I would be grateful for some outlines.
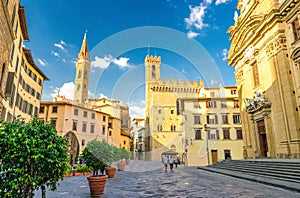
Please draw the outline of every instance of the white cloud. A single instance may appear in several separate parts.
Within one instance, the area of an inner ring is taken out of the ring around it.
[[[213,79],[211,81],[211,85],[213,85],[217,84],[217,81]]]
[[[181,73],[186,74],[188,73],[184,70],[184,67],[181,72]]]
[[[75,85],[74,82],[67,82],[63,84],[62,87],[56,88],[55,89],[51,95],[53,97],[55,97],[57,94],[57,90],[59,90],[59,95],[63,95],[68,99],[73,100],[74,96]]]
[[[115,58],[110,55],[105,55],[103,58],[96,56],[94,61],[91,62],[91,66],[94,67],[98,67],[102,69],[106,69],[112,63],[116,64],[119,68],[123,69],[122,68],[130,67],[130,64],[128,62],[130,59],[126,57],[120,57],[119,59]]]
[[[223,61],[227,61],[228,57],[228,50],[227,49],[223,49],[222,52],[222,59]]]
[[[215,5],[218,5],[226,3],[230,1],[231,0],[216,0]]]
[[[207,7],[203,4],[202,3],[198,6],[194,6],[196,7],[189,6],[189,7],[191,11],[189,18],[185,18],[185,22],[187,23],[188,28],[194,27],[199,30],[200,30],[204,27],[208,26],[208,25],[204,23],[204,21],[205,11]]]
[[[45,60],[38,58],[38,61],[40,65],[45,66],[47,63]]]
[[[192,31],[189,31],[187,34],[188,38],[193,38],[198,36],[200,34]]]
[[[108,97],[102,93],[100,93],[99,96],[99,98],[104,98],[108,99]]]
[[[61,50],[65,50],[65,47],[63,47],[68,45],[62,40],[58,43],[54,43],[54,46],[61,49]]]
[[[91,62],[91,66],[94,67],[98,67],[102,69],[106,69],[110,64],[113,60],[113,58],[110,54],[109,56],[105,56],[102,58],[101,58],[97,56],[96,56],[94,61]]]
[[[207,4],[211,4],[212,2],[212,0],[205,0],[204,2]],[[217,0],[217,1],[218,1],[219,0]]]
[[[63,44],[54,43],[54,46],[61,49],[62,50],[66,49],[61,45]]]
[[[144,101],[137,102],[133,102],[129,103],[129,110],[131,119],[138,118],[145,118],[145,101],[143,100]]]
[[[113,62],[114,63],[120,67],[121,68],[130,67],[129,63],[128,65],[129,58],[123,57],[118,58],[120,59],[114,59]]]
[[[55,56],[59,58],[61,57],[59,53],[54,51],[51,51],[51,55]]]

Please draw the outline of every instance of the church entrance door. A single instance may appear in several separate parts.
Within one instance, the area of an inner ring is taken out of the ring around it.
[[[264,120],[260,120],[258,121],[257,122],[257,126],[259,138],[260,153],[260,157],[267,157],[268,148],[267,143],[267,138],[265,129],[265,125]]]

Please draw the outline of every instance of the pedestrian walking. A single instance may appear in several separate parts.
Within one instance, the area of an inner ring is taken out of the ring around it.
[[[179,163],[179,158],[176,156],[174,159],[174,163],[176,168],[177,168],[177,166]]]
[[[169,160],[167,156],[163,156],[162,158],[162,162],[163,162],[165,168],[165,172],[167,172],[167,168],[168,166]]]
[[[170,167],[170,171],[173,172],[173,166],[174,162],[173,157],[170,157],[169,162]]]

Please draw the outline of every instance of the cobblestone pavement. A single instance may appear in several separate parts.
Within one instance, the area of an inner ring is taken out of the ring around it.
[[[235,178],[223,175],[200,170],[195,167],[188,167],[180,166],[172,171],[164,172],[161,162],[131,161],[129,165],[126,166],[125,171],[117,171],[114,179],[108,179],[105,189],[104,194],[98,197],[105,198],[124,197],[178,197],[182,198],[187,197],[191,198],[196,197],[210,197],[214,198],[223,197],[240,197],[249,198],[278,197],[287,198],[300,197],[300,193],[290,191],[266,185]],[[74,198],[85,198],[90,197],[89,187],[86,176],[77,176],[75,177],[67,177],[62,181],[60,182],[57,190],[53,192],[47,192],[47,198]],[[41,193],[37,192],[35,197],[41,197]]]

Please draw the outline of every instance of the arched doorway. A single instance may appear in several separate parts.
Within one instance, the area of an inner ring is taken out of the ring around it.
[[[65,139],[66,137],[67,151],[69,159],[69,164],[73,165],[73,163],[74,165],[79,154],[79,143],[77,138],[73,132],[69,132],[65,135],[64,136]]]

